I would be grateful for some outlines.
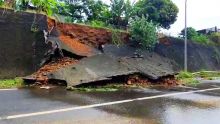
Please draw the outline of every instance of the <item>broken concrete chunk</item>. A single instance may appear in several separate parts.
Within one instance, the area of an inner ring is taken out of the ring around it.
[[[116,76],[127,75],[136,73],[137,71],[126,66],[118,61],[118,59],[114,58],[104,54],[100,54],[92,57],[83,59],[78,63],[73,65],[66,68],[61,69],[55,72],[48,75],[49,79],[64,80],[68,82],[66,83],[70,86],[73,86],[78,85],[83,83],[96,82],[94,81],[108,80],[112,78],[110,77]]]

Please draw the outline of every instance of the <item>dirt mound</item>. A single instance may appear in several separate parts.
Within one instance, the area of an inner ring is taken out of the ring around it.
[[[30,79],[35,81],[38,82],[43,83],[47,83],[48,79],[47,75],[50,73],[51,73],[58,70],[59,69],[60,69],[73,64],[77,62],[77,60],[71,58],[65,57],[60,59],[59,59],[55,61],[53,61],[47,64],[42,67],[36,72],[30,76],[25,79]]]

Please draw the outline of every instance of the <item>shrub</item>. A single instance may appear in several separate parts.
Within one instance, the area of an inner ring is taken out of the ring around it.
[[[3,5],[4,1],[5,0],[0,0],[0,7]]]
[[[218,31],[217,33],[213,33],[208,36],[210,40],[217,44],[220,44],[220,33]]]
[[[191,27],[187,27],[186,30],[187,28],[187,39],[191,40],[192,38],[198,36],[198,34],[196,30],[197,29],[195,29]],[[185,36],[185,29],[183,29],[180,34],[180,37],[184,38]]]
[[[19,78],[16,78],[14,79],[0,80],[0,89],[5,88],[16,88],[23,87],[24,86],[24,82],[23,79]]]
[[[121,38],[121,34],[120,36],[121,32],[117,29],[115,29],[111,28],[110,31],[111,29],[112,38],[111,36],[112,40],[112,43],[117,46],[120,46],[122,43]]]
[[[207,36],[203,35],[199,35],[192,37],[192,39],[191,40],[198,43],[205,44],[209,44],[210,42],[209,38]]]
[[[90,22],[90,25],[93,27],[99,27],[97,28],[101,27],[105,27],[106,25],[104,22],[96,20],[94,20]]]
[[[186,85],[197,85],[199,82],[192,73],[184,71],[181,71],[177,76],[176,74],[176,79],[180,81],[182,83]]]
[[[192,73],[184,71],[182,71],[175,77],[178,79],[192,78],[194,77]]]
[[[73,23],[72,17],[68,16],[67,16],[65,17],[64,18],[64,22],[67,23]]]
[[[154,47],[157,42],[157,36],[156,27],[152,22],[148,22],[146,18],[144,17],[141,18],[137,17],[131,22],[130,33],[133,40],[138,42],[141,43],[144,48],[150,49],[154,48]]]

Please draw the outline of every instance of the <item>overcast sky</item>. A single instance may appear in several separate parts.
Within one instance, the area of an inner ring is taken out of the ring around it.
[[[194,28],[198,30],[201,29],[208,28],[212,27],[217,26],[220,28],[220,0],[188,0],[188,26],[194,27]],[[184,5],[185,0],[172,0],[178,7],[179,8],[179,12],[177,20],[171,27],[172,28],[168,31],[167,32],[166,30],[167,34],[176,35],[184,28]],[[102,0],[108,2],[111,0]],[[135,0],[130,0],[133,1]]]

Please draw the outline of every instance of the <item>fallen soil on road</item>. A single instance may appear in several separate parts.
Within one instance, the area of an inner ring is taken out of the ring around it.
[[[73,64],[78,62],[77,61],[77,60],[71,58],[66,57],[53,61],[52,61],[49,63],[40,68],[39,70],[30,76],[29,76],[23,79],[26,80],[32,80],[41,84],[46,84],[48,83],[48,79],[47,75],[50,73],[62,68]]]

